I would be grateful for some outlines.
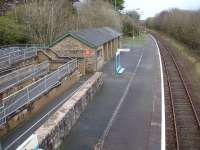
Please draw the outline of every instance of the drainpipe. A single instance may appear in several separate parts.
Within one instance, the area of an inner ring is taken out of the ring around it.
[[[97,53],[98,47],[95,51],[95,55],[96,63],[96,72],[97,70]]]

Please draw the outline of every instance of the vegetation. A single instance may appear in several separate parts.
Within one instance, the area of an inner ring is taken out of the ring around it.
[[[82,5],[79,10],[79,28],[86,28],[97,27],[108,26],[121,30],[122,27],[121,16],[118,12],[115,11],[113,7],[110,3],[98,0],[93,0],[88,3],[82,4]]]
[[[26,43],[28,40],[27,36],[25,34],[25,26],[17,22],[12,18],[7,16],[1,16],[0,19],[0,45],[3,45],[15,43]]]
[[[171,9],[173,10],[164,11],[157,15],[156,17],[147,19],[146,24],[149,27],[156,30],[161,31],[188,45],[191,48],[196,49],[200,48],[200,39],[199,41],[200,33],[200,10],[198,11],[190,11],[175,9]]]
[[[31,2],[27,2],[22,5],[18,6],[15,11],[17,20],[23,23],[26,27],[27,34],[31,40],[32,43],[38,43],[42,44],[44,43],[49,44],[53,42],[57,37],[61,35],[65,32],[67,31],[75,28],[73,24],[74,24],[75,20],[73,15],[74,11],[72,5],[71,0],[39,0],[35,1],[35,0]]]
[[[0,17],[0,45],[20,43],[33,43],[44,44],[49,45],[56,39],[63,34],[68,31],[75,31],[87,28],[100,27],[105,26],[109,26],[114,28],[125,33],[129,33],[137,35],[139,31],[137,23],[139,19],[138,13],[135,17],[134,15],[135,12],[130,12],[126,14],[122,14],[119,10],[123,9],[124,5],[124,0],[116,0],[117,11],[113,8],[114,0],[88,0],[78,5],[73,4],[74,0],[28,0],[21,4],[16,6],[15,8],[7,12],[4,16]]]
[[[116,0],[116,8],[119,10],[123,10],[124,8],[124,0]],[[113,5],[115,6],[115,0],[112,0]]]
[[[123,32],[125,35],[134,36],[138,36],[140,32],[140,27],[139,23],[140,15],[141,14],[137,13],[138,12],[134,10],[132,11],[128,11],[123,17]]]

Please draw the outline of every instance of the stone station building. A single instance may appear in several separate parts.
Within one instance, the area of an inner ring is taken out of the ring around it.
[[[114,56],[116,51],[120,46],[120,38],[122,35],[121,33],[111,28],[107,27],[104,27],[100,28],[96,28],[88,29],[76,32],[69,32],[57,40],[50,46],[53,51],[57,53],[60,57],[66,57],[77,58],[81,63],[84,67],[86,72],[93,72],[97,71],[109,60]]]

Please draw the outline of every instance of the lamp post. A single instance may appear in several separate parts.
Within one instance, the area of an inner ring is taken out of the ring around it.
[[[115,1],[115,11],[116,9],[116,0]]]

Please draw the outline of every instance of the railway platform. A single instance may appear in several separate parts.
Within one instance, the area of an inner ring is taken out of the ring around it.
[[[94,148],[97,150],[101,149],[110,150],[120,150],[124,149],[129,150],[161,150],[161,132],[162,124],[161,105],[162,101],[161,74],[160,64],[158,50],[154,40],[148,35],[147,35],[135,43],[131,40],[126,41],[124,45],[125,48],[130,48],[131,52],[125,52],[121,54],[121,63],[125,70],[123,74],[116,76],[114,71],[115,61],[111,60],[102,70],[103,74],[104,85],[95,97],[93,101],[86,109],[77,123],[72,130],[69,136],[67,136],[62,145],[61,149],[76,150],[93,150]]]

